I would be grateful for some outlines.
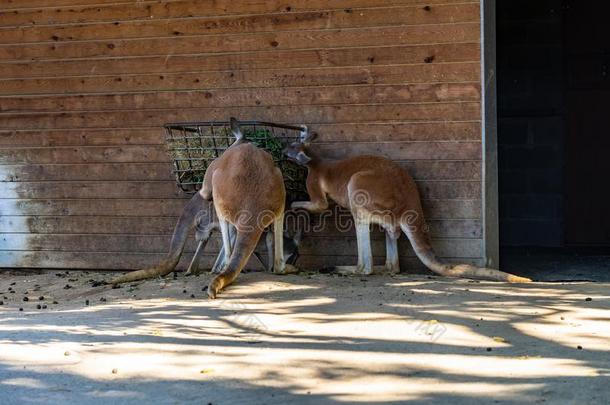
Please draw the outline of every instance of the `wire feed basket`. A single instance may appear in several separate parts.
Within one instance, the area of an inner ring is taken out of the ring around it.
[[[174,172],[178,186],[186,193],[193,194],[200,189],[207,169],[214,159],[218,158],[235,140],[231,130],[229,121],[209,121],[205,122],[170,123],[165,125],[167,147],[174,164]],[[307,199],[305,184],[307,173],[306,169],[287,159],[282,152],[287,145],[298,140],[303,127],[299,126],[256,121],[239,121],[239,125],[246,140],[265,150],[271,154],[276,165],[281,169],[286,189],[287,202]]]

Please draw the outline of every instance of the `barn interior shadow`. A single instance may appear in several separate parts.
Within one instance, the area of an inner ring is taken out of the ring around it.
[[[414,277],[371,277],[368,281],[322,276],[277,279],[269,275],[247,275],[218,301],[151,298],[111,303],[78,310],[68,309],[19,317],[5,312],[0,320],[0,386],[27,402],[36,402],[43,398],[50,401],[157,400],[169,392],[176,400],[221,403],[259,402],[274,403],[401,403],[405,401],[439,400],[468,403],[476,400],[518,402],[542,401],[550,392],[565,399],[579,398],[573,387],[587,387],[587,398],[603,398],[603,384],[610,376],[610,298],[601,285],[543,284],[520,286]]]

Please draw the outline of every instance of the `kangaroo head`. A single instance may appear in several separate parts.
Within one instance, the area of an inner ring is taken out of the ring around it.
[[[312,159],[308,153],[307,149],[311,142],[317,138],[318,134],[315,132],[310,132],[306,126],[303,126],[301,132],[299,141],[292,143],[284,149],[283,153],[288,159],[297,163],[304,166],[308,164]]]
[[[287,264],[295,265],[297,260],[299,256],[299,246],[302,240],[303,235],[302,230],[298,230],[293,236],[290,236],[288,232],[284,232],[283,238],[284,240],[284,257]]]

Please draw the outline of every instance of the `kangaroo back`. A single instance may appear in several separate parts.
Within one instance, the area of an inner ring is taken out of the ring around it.
[[[237,235],[236,243],[224,269],[208,286],[208,296],[214,299],[219,291],[234,281],[245,265],[256,246],[263,231],[279,217],[283,214],[285,199],[285,190],[281,172],[274,164],[271,155],[251,144],[246,143],[231,147],[215,161],[214,171],[211,175],[211,191],[215,207],[223,233],[223,243],[227,250],[229,243],[225,235],[228,223],[236,227]]]

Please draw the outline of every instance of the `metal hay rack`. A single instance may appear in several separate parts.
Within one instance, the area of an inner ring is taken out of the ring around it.
[[[174,172],[178,186],[186,193],[193,194],[198,191],[201,187],[205,173],[212,161],[220,156],[235,140],[231,130],[229,121],[206,121],[202,122],[169,123],[165,125],[166,135],[166,144],[174,165]],[[287,159],[282,152],[287,145],[299,140],[303,127],[299,126],[257,121],[240,121],[239,125],[246,140],[267,151],[271,154],[276,165],[281,169],[284,179],[286,189],[287,201],[290,202],[307,198],[305,183],[307,173],[306,169]]]

